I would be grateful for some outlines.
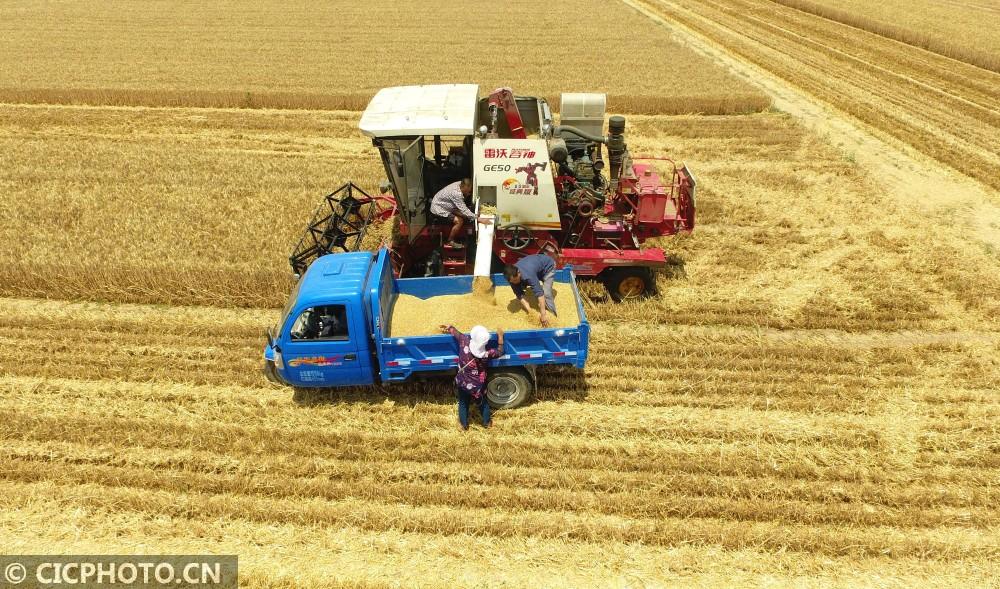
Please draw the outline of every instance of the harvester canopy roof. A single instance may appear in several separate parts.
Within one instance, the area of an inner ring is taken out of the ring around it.
[[[432,135],[472,135],[475,129],[478,95],[478,84],[444,84],[439,85],[405,86],[386,88],[379,91],[372,99],[361,117],[360,128],[364,134],[373,137]]]

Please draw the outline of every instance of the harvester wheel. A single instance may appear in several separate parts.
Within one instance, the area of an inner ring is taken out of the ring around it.
[[[625,267],[609,269],[603,279],[605,286],[613,300],[617,302],[628,300],[635,300],[648,297],[656,294],[655,282],[649,269],[641,267]]]
[[[534,391],[534,383],[529,373],[525,369],[518,367],[512,367],[492,370],[488,373],[486,388],[487,399],[493,409],[511,409],[524,404]]]

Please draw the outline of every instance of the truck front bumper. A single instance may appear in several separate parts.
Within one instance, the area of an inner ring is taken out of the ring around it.
[[[288,383],[285,382],[277,371],[274,362],[270,360],[264,360],[261,370],[267,380],[273,383],[287,386]]]

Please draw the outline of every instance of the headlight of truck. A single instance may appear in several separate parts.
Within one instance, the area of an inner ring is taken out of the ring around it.
[[[284,370],[283,360],[281,352],[279,350],[275,350],[274,357],[274,363],[277,369]]]

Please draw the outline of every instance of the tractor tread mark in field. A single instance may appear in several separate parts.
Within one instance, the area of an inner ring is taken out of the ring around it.
[[[725,47],[728,52],[769,71],[836,108],[950,166],[995,188],[1000,187],[1000,159],[992,148],[1000,128],[1000,100],[993,90],[1000,82],[1000,75],[821,17],[768,2],[751,1],[739,2],[739,10],[708,0],[680,6],[668,0],[624,0],[648,16],[654,14],[683,25]]]

